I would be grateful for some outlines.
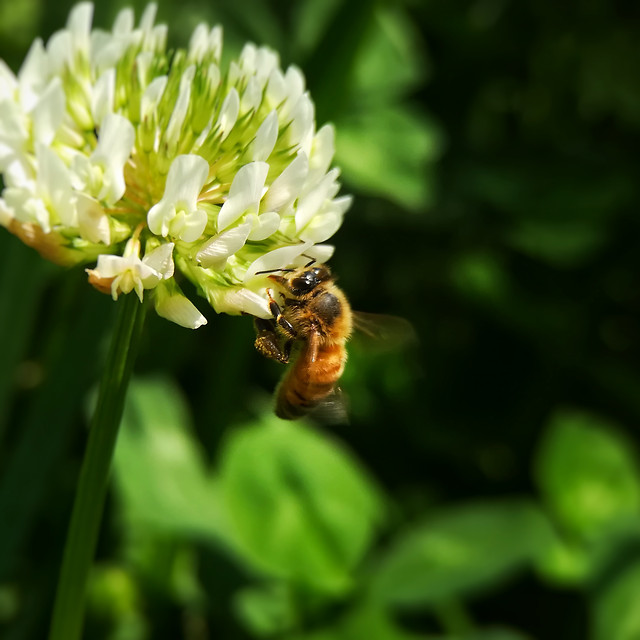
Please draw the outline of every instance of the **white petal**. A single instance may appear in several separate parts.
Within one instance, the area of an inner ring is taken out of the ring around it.
[[[164,199],[152,206],[147,215],[147,225],[152,233],[165,237],[169,234],[169,223],[176,216],[176,211],[173,204]]]
[[[265,195],[262,204],[262,208],[269,211],[280,211],[290,205],[298,196],[304,184],[308,171],[308,161],[305,153],[300,153],[284,170],[274,181]]]
[[[16,77],[4,61],[0,59],[0,101],[8,99],[13,101],[15,92],[18,87],[18,82]],[[42,48],[42,40],[37,39],[33,44],[28,55],[23,64],[23,68],[28,61],[32,49],[39,43]]]
[[[265,254],[253,262],[248,268],[243,281],[246,283],[255,276],[258,272],[267,271],[273,271],[289,267],[295,259],[307,250],[311,245],[310,241],[300,244],[282,247],[271,251]]]
[[[241,104],[241,113],[244,114],[248,112],[257,110],[262,100],[262,89],[257,79],[253,76],[248,79],[247,85],[242,95]]]
[[[207,67],[207,79],[210,86],[213,90],[217,90],[220,83],[221,75],[219,67],[216,64],[212,63]]]
[[[218,232],[222,231],[235,221],[251,207],[252,212],[257,212],[264,185],[270,166],[264,162],[252,162],[240,168],[233,180],[227,201],[223,205],[218,216]]]
[[[187,154],[176,157],[172,163],[168,173],[164,194],[162,200],[167,201],[190,212],[197,208],[197,199],[207,179],[209,172],[209,164],[203,157],[193,154]]]
[[[294,261],[293,266],[303,266],[309,262],[307,256],[316,260],[316,263],[321,264],[326,263],[331,258],[336,248],[332,245],[322,244],[317,244],[310,247],[305,251],[305,256],[302,256]]]
[[[309,156],[314,133],[314,121],[315,115],[314,110],[314,106],[308,94],[304,93],[300,98],[293,109],[292,114],[292,120],[289,129],[289,139],[291,144],[298,147]]]
[[[156,108],[163,94],[167,84],[168,78],[167,76],[158,76],[151,81],[143,93],[141,100],[141,119],[143,120],[151,114]]]
[[[279,127],[277,110],[272,110],[264,120],[258,129],[253,144],[253,161],[266,161],[272,152],[277,140]]]
[[[207,320],[193,304],[182,293],[164,294],[160,294],[160,285],[156,291],[155,308],[158,315],[186,328],[196,329],[201,326],[207,324]]]
[[[76,202],[79,233],[83,238],[93,243],[103,243],[107,245],[111,244],[111,231],[108,216],[99,202],[83,193],[78,193]]]
[[[18,74],[18,78],[20,86],[20,97],[22,108],[26,111],[31,110],[37,101],[42,89],[47,83],[49,79],[49,66],[46,52],[42,40],[38,37],[30,48]]]
[[[174,270],[174,264],[172,255],[175,244],[171,242],[162,244],[144,256],[142,262],[150,267],[160,274],[161,274],[164,280],[172,277]]]
[[[166,138],[170,143],[177,144],[181,135],[181,130],[188,110],[191,93],[192,84],[196,69],[195,65],[191,65],[184,71],[180,80],[180,84],[178,96],[165,133]]]
[[[251,230],[251,224],[245,223],[222,233],[211,239],[203,245],[196,256],[197,261],[205,268],[222,269],[230,256],[243,247],[248,237]]]
[[[218,61],[220,60],[222,50],[223,42],[223,32],[222,28],[218,24],[211,29],[209,36],[209,48],[213,55],[215,60]]]
[[[207,213],[201,209],[197,209],[186,216],[185,223],[180,232],[181,233],[175,235],[185,242],[194,242],[200,238],[206,227],[208,219]]]
[[[111,204],[117,202],[124,194],[126,187],[123,174],[123,168],[130,155],[135,139],[135,131],[130,121],[121,115],[109,113],[104,118],[99,134],[98,145],[90,157],[91,161],[103,167],[105,173],[103,186],[98,196],[100,199],[104,199]]]
[[[221,136],[221,140],[224,140],[228,136],[236,122],[239,114],[239,108],[240,104],[237,90],[233,86],[227,95],[222,105],[216,125],[220,128]]]
[[[40,192],[46,195],[53,210],[64,224],[71,227],[76,226],[77,222],[75,207],[71,201],[72,195],[69,171],[58,155],[48,147],[37,143],[36,150],[36,158],[38,165],[37,180]]]
[[[308,181],[311,184],[321,179],[324,174],[328,171],[329,167],[335,153],[335,132],[334,127],[330,124],[326,124],[317,132],[313,140],[312,148],[309,163],[309,172]]]
[[[46,50],[48,55],[49,66],[49,70],[51,74],[59,75],[63,73],[64,68],[71,65],[72,51],[71,35],[69,31],[62,30],[53,34],[49,39],[46,46]]]
[[[152,32],[157,11],[157,3],[149,3],[146,7],[144,12],[141,18],[140,24],[140,28],[143,33],[148,34]]]
[[[133,29],[135,22],[134,10],[128,7],[119,11],[115,18],[112,30],[113,34],[117,36],[130,33]]]
[[[269,237],[279,229],[281,221],[280,215],[276,212],[267,212],[259,216],[255,216],[255,221],[248,239],[252,241],[260,241]]]
[[[66,25],[68,30],[71,34],[73,40],[77,47],[88,51],[89,37],[93,14],[93,4],[90,2],[83,2],[76,5],[71,11]]]
[[[315,243],[319,243],[323,242],[332,236],[338,230],[342,223],[343,217],[336,211],[329,211],[320,215],[316,215],[306,227],[299,233],[299,237],[303,240]]]
[[[210,303],[214,308],[217,313],[240,314],[248,314],[264,318],[272,318],[265,295],[260,295],[254,291],[246,288],[237,287],[231,288],[224,288],[216,287],[211,290],[208,297]]]
[[[325,202],[336,194],[339,188],[337,181],[339,173],[338,169],[332,169],[314,189],[299,200],[295,216],[296,230],[298,231],[307,225],[312,218],[323,206]]]
[[[60,78],[55,77],[49,84],[35,106],[31,114],[33,119],[34,141],[48,145],[51,143],[58,129],[62,123],[66,106],[66,101]]]
[[[98,256],[96,269],[94,270],[101,278],[111,278],[116,276],[136,264],[136,258],[122,258],[124,257],[108,254],[102,254]]]
[[[114,104],[115,88],[116,73],[114,68],[108,68],[100,77],[94,85],[91,97],[91,113],[95,124],[100,126],[105,116],[113,111]]]
[[[201,62],[208,50],[208,37],[209,31],[207,27],[204,23],[200,23],[196,27],[190,39],[188,52],[189,60],[196,62]]]
[[[154,26],[149,36],[149,45],[153,50],[164,53],[166,46],[167,39],[168,29],[167,25],[162,24]]]

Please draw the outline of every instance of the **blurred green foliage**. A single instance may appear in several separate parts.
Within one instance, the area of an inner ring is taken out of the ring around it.
[[[337,124],[337,163],[355,203],[337,237],[332,265],[355,308],[407,317],[420,339],[405,351],[369,351],[354,340],[343,385],[350,398],[351,425],[336,427],[274,419],[269,398],[282,369],[255,354],[250,320],[208,315],[210,324],[193,333],[150,316],[125,412],[89,598],[86,637],[95,640],[286,638],[290,640],[548,640],[629,640],[640,637],[640,488],[637,444],[640,404],[639,156],[640,108],[638,5],[600,0],[562,5],[548,1],[481,0],[378,2],[372,0],[162,2],[158,17],[169,24],[172,45],[183,46],[197,22],[223,23],[227,55],[235,55],[247,39],[270,45],[304,70],[321,121]],[[113,303],[87,286],[82,271],[66,272],[47,264],[7,233],[0,233],[0,335],[4,336],[0,372],[0,636],[9,640],[45,637],[85,436],[87,414],[113,317]],[[0,57],[17,70],[33,37],[47,37],[64,23],[70,3],[0,1]],[[98,4],[95,24],[109,26],[122,2]]]

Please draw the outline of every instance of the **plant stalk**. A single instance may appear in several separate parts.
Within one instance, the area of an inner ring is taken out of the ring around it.
[[[92,420],[86,450],[79,477],[73,509],[65,546],[50,630],[49,640],[80,640],[84,621],[84,608],[86,588],[95,552],[107,489],[110,469],[127,390],[144,322],[145,307],[132,292],[119,298],[116,322]]]

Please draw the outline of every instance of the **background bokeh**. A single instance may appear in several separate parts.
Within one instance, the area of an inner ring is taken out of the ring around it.
[[[210,324],[191,333],[150,314],[127,405],[90,591],[86,638],[97,640],[286,638],[292,640],[523,640],[629,640],[640,637],[640,478],[637,455],[640,418],[640,211],[640,38],[640,5],[616,1],[480,0],[377,2],[370,0],[193,0],[161,3],[158,20],[169,24],[172,45],[184,46],[198,21],[224,24],[226,55],[236,55],[247,40],[270,45],[305,72],[320,122],[334,121],[345,190],[357,196],[338,235],[331,265],[356,309],[397,315],[411,320],[419,340],[397,350],[354,341],[343,386],[350,400],[349,426],[280,422],[271,415],[271,394],[283,369],[255,353],[250,319],[218,317],[199,300]],[[54,268],[0,229],[0,636],[9,640],[44,639],[86,433],[86,416],[101,368],[116,305],[87,285],[83,271]],[[16,71],[32,40],[64,26],[70,2],[0,0],[0,56]],[[121,3],[104,1],[96,7],[94,24],[109,28]]]

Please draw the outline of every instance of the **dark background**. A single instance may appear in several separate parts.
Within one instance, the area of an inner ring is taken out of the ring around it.
[[[573,639],[638,637],[638,622],[624,635],[640,590],[638,567],[640,492],[635,456],[640,410],[639,252],[640,10],[637,4],[597,0],[569,3],[503,0],[420,2],[218,0],[161,4],[157,21],[170,24],[170,44],[183,47],[199,20],[225,26],[225,52],[236,55],[246,39],[278,49],[283,63],[301,66],[317,108],[317,122],[334,121],[344,190],[356,199],[336,237],[332,267],[355,309],[401,316],[412,322],[419,340],[402,349],[368,348],[355,340],[344,382],[352,415],[349,426],[315,426],[322,438],[350,454],[384,496],[385,516],[353,567],[356,587],[346,595],[331,596],[267,572],[267,579],[298,595],[295,626],[280,621],[264,628],[234,600],[240,589],[266,581],[250,560],[239,561],[201,534],[144,523],[142,535],[127,514],[127,491],[109,497],[90,599],[87,638],[354,638]],[[84,445],[87,403],[99,374],[115,304],[86,285],[83,270],[67,271],[48,265],[6,232],[0,238],[0,630],[10,640],[45,637],[73,493]],[[198,300],[210,324],[193,333],[150,315],[136,369],[141,380],[162,380],[185,397],[192,433],[188,439],[213,470],[224,458],[225,443],[238,425],[268,420],[271,393],[282,370],[254,353],[252,324],[247,318],[219,317]],[[33,38],[63,27],[70,4],[32,0],[17,4],[0,0],[0,55],[16,72]],[[523,532],[490,515],[506,499],[527,505],[546,528],[530,549],[511,551]],[[406,536],[426,537],[441,517],[443,539],[466,549],[470,562],[434,568]],[[411,560],[378,605],[362,595],[371,576],[403,547]],[[435,596],[418,581],[413,592],[411,566],[422,575],[442,570]],[[94,24],[107,29],[121,5],[111,2],[96,7]],[[257,605],[277,620],[278,595]],[[153,539],[144,553],[130,540]],[[115,473],[128,474],[124,461]]]

